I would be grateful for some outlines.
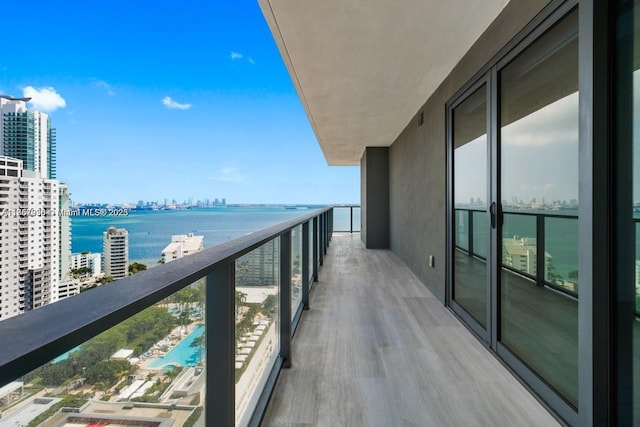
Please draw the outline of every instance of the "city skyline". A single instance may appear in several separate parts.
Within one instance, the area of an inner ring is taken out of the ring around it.
[[[115,2],[95,7],[82,3],[62,7],[54,2],[35,9],[19,4],[8,5],[13,16],[29,16],[29,27],[21,32],[21,43],[5,44],[0,62],[0,94],[31,97],[30,108],[48,113],[57,131],[57,179],[69,185],[72,199],[78,202],[134,203],[138,200],[162,200],[168,195],[179,200],[198,199],[205,193],[222,194],[235,203],[292,203],[306,204],[351,203],[359,201],[359,167],[328,167],[291,82],[256,1],[243,1],[227,4],[184,3],[180,9]],[[24,44],[39,46],[37,56],[23,48]]]

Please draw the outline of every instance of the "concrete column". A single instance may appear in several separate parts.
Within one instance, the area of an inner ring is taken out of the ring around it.
[[[367,249],[389,249],[389,234],[389,156],[387,147],[367,147],[361,159],[361,238]]]

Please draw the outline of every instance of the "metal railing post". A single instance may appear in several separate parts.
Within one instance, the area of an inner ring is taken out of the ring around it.
[[[205,333],[206,341],[206,378],[205,421],[207,426],[218,426],[223,427],[235,424],[235,320],[234,316],[235,298],[235,262],[229,262],[218,267],[212,272],[206,276],[206,301],[207,305]]]
[[[319,228],[318,233],[318,241],[319,239],[318,251],[319,259],[318,257],[319,265],[322,266],[323,264],[325,251],[324,248],[325,233],[324,230],[325,225],[324,220],[324,212],[318,216],[318,224]]]
[[[302,275],[302,303],[304,311],[310,308],[309,292],[309,288],[310,284],[309,281],[310,275],[309,254],[309,221],[302,224]]]
[[[324,236],[323,237],[323,254],[326,255],[328,246],[329,245],[328,240],[329,233],[328,232],[328,211],[323,213],[323,232]]]
[[[545,286],[545,219],[544,215],[536,214],[536,247],[537,251],[536,262],[536,280],[537,286]]]
[[[353,208],[355,207],[351,206],[350,207],[350,233],[353,233]]]
[[[313,278],[314,282],[318,282],[319,251],[319,232],[318,234],[319,228],[318,223],[319,221],[317,216],[313,218],[313,267],[312,265],[313,271]]]
[[[473,256],[473,229],[474,231],[473,222],[473,211],[469,210],[468,212],[467,210],[468,218],[468,250],[469,256]]]
[[[291,285],[291,233],[291,229],[280,236],[280,355],[282,359],[282,368],[289,368],[291,365],[291,336],[292,332]]]
[[[330,242],[332,238],[333,234],[333,216],[334,210],[335,209],[331,208],[328,214],[329,222],[329,230],[328,241]]]

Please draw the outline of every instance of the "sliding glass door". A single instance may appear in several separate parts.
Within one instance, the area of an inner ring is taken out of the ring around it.
[[[494,351],[554,407],[564,406],[567,419],[575,415],[578,405],[578,303],[579,293],[578,260],[578,174],[579,119],[578,94],[578,11],[567,6],[523,37],[522,41],[486,67],[487,71],[448,105],[449,135],[450,194],[449,303],[454,312]]]
[[[488,266],[487,261],[489,228],[487,212],[488,194],[487,85],[483,83],[477,88],[473,88],[470,95],[452,109],[453,133],[454,205],[454,234],[452,299],[454,306],[462,316],[470,316],[468,322],[473,324],[478,333],[488,339],[486,330],[488,323]]]
[[[500,192],[503,216],[500,238],[501,242],[500,272],[499,341],[576,408],[578,399],[578,184],[578,13],[574,10],[498,71],[500,100],[499,109]]]

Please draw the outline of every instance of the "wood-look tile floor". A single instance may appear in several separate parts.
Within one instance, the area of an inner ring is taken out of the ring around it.
[[[390,250],[365,250],[358,234],[334,234],[319,279],[311,292],[311,309],[304,313],[293,340],[293,363],[291,368],[282,370],[263,421],[262,426],[552,426],[559,424],[540,404],[427,289]]]

